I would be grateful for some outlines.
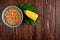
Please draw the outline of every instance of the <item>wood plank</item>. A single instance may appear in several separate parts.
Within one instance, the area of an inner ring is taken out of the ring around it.
[[[42,36],[43,32],[42,33],[43,29],[43,23],[44,25],[43,15],[43,0],[37,0],[39,1],[36,0],[36,4],[35,2],[37,9],[38,12],[37,12],[39,15],[39,21],[40,19],[38,26],[37,24],[35,29],[36,31],[36,40],[42,40]]]
[[[54,40],[55,38],[55,17],[56,19],[55,14],[56,16],[55,11],[55,0],[45,0],[47,1],[44,0],[43,3],[44,5],[43,6],[44,18],[44,32],[43,36],[44,36],[43,40]]]
[[[60,0],[56,0],[56,40],[60,40]]]

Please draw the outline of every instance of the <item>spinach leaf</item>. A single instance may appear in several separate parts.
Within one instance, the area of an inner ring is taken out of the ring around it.
[[[19,7],[23,12],[24,16],[24,22],[27,22],[25,23],[30,24],[34,26],[35,25],[39,22],[39,21],[38,17],[36,21],[34,21],[32,20],[27,17],[26,16],[24,12],[24,10],[30,10],[36,13],[37,11],[36,7],[33,5],[29,3],[27,4],[20,4]]]

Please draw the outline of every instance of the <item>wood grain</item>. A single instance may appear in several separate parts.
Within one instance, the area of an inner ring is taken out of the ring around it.
[[[56,0],[56,40],[60,40],[60,0]]]
[[[59,34],[59,25],[60,21],[59,23],[60,18],[59,20],[59,14],[60,12],[58,11],[59,7],[58,8],[59,4],[59,1],[56,0],[0,0],[0,27],[1,25],[0,30],[0,40],[55,40],[59,40],[60,35]],[[37,12],[39,15],[39,22],[36,26],[32,26],[27,24],[23,22],[19,27],[13,28],[9,28],[6,26],[4,24],[1,19],[1,15],[4,8],[8,6],[13,5],[17,6],[22,3],[31,3],[37,8]],[[57,3],[55,2],[57,1]],[[57,7],[56,8],[56,6],[57,6]],[[59,39],[57,39],[57,38],[58,38]]]
[[[43,3],[44,3],[43,7],[44,11],[43,9],[44,15],[44,20],[45,18],[44,24],[45,22],[44,26],[45,24],[44,30],[45,34],[44,32],[45,35],[44,40],[54,40],[55,38],[55,29],[56,31],[55,27],[56,23],[55,25],[55,16],[56,18],[55,14],[56,16],[55,9],[55,0],[45,0],[47,1],[44,0]]]

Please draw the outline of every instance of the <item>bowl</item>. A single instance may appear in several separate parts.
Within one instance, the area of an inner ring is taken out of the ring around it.
[[[16,27],[20,25],[21,25],[21,24],[23,20],[23,13],[20,8],[19,8],[16,6],[9,6],[5,8],[2,13],[2,20],[4,24],[8,27]],[[19,10],[22,18],[21,17],[21,21],[16,25],[11,25],[6,22],[5,17],[5,12],[10,8],[15,8]]]

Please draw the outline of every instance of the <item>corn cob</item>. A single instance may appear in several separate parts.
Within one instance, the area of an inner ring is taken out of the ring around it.
[[[29,10],[24,10],[26,16],[34,21],[36,21],[37,17],[38,19],[38,14],[35,13]]]

